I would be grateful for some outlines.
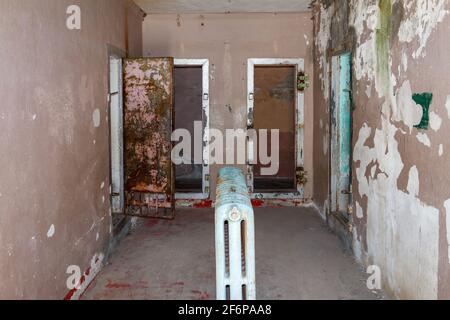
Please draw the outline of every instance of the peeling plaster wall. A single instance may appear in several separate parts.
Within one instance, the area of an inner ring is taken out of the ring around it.
[[[327,62],[333,50],[344,50],[353,52],[353,96],[355,107],[353,114],[353,248],[357,259],[366,265],[375,264],[381,268],[384,290],[396,298],[450,298],[449,230],[447,221],[450,193],[448,186],[450,175],[448,168],[450,161],[449,150],[450,118],[447,111],[450,86],[449,72],[450,68],[448,36],[450,29],[450,3],[445,0],[363,0],[337,1],[316,1],[314,5],[315,55],[315,120],[324,124],[329,122],[328,103]],[[327,168],[327,157],[317,158],[326,149],[322,146],[329,136],[326,127],[316,125],[314,146],[315,162],[315,198],[320,207],[327,199],[327,174],[320,174],[321,170]],[[430,92],[434,95],[430,110],[430,125],[427,131],[413,127],[420,122],[423,109],[412,100],[412,94]],[[333,41],[336,32],[344,32],[345,36],[342,41]],[[343,16],[342,6],[348,6],[347,15]],[[345,27],[337,29],[336,24]]]
[[[309,12],[303,13],[276,13],[196,14],[149,14],[146,18],[144,24],[144,56],[172,56],[176,58],[208,58],[210,62],[210,127],[223,130],[237,128],[246,129],[247,103],[247,58],[304,58],[306,72],[311,75],[313,71],[312,60],[313,45],[311,16]],[[313,123],[313,85],[305,93],[305,140],[304,144],[305,168],[308,173],[308,182],[305,187],[305,198],[311,198],[313,191],[313,160],[312,145]],[[211,169],[211,194],[214,199],[215,193],[215,181],[219,166],[213,165]]]
[[[69,290],[66,285],[68,265],[80,266],[81,274],[90,268],[90,278],[99,267],[110,243],[109,167],[108,116],[106,99],[108,74],[107,43],[126,51],[126,14],[134,4],[121,0],[70,1],[64,0],[1,0],[0,5],[0,75],[0,94],[1,98],[0,115],[0,244],[0,298],[40,299],[63,299]],[[66,27],[66,8],[73,3],[81,6],[81,30],[69,31]],[[133,22],[133,15],[128,16],[128,33],[140,33],[140,20]],[[129,44],[130,48],[139,48],[134,35]]]

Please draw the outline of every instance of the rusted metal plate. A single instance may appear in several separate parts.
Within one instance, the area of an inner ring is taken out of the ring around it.
[[[172,144],[171,140],[173,113],[173,58],[139,58],[139,59],[124,59],[124,133],[125,155],[125,189],[127,196],[127,214],[149,216],[148,212],[142,209],[157,208],[173,208],[173,168],[171,158]]]

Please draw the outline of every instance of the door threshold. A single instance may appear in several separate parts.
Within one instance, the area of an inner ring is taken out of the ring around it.
[[[175,195],[175,200],[206,200],[209,198],[209,194],[203,193],[198,193],[180,192],[176,192]]]

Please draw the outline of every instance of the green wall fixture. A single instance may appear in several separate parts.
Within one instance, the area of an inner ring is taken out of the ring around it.
[[[429,125],[429,108],[432,102],[433,97],[433,93],[423,93],[419,94],[413,94],[413,100],[422,107],[423,111],[423,115],[420,123],[419,124],[414,126],[415,128],[427,130]]]

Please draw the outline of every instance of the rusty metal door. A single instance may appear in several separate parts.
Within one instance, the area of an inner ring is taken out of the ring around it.
[[[146,217],[169,218],[174,218],[174,170],[171,159],[172,144],[171,139],[173,124],[173,58],[140,58],[138,59],[125,59],[123,68],[124,72],[124,142],[125,146],[124,165],[126,206],[125,213],[129,215]]]

